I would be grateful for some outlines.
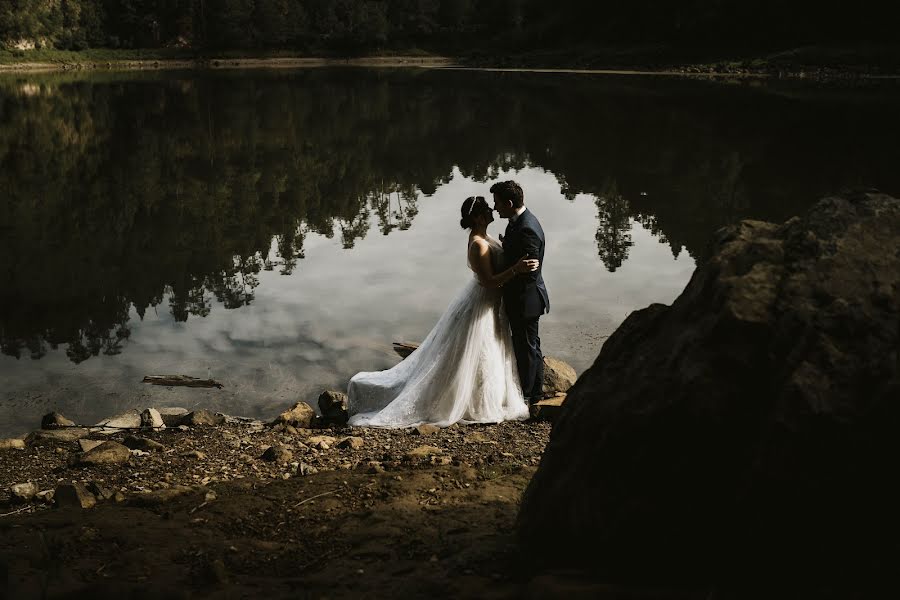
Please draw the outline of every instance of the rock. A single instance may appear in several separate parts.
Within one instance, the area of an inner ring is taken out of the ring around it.
[[[366,468],[366,472],[371,474],[384,473],[385,469],[380,461],[367,461],[365,464]]]
[[[306,443],[310,446],[315,447],[326,450],[336,443],[336,438],[331,436],[323,435],[319,435],[317,436],[312,436],[308,438]]]
[[[167,503],[181,497],[200,493],[202,488],[192,486],[176,485],[171,487],[137,494],[127,499],[129,505],[152,507]]]
[[[47,442],[72,442],[89,435],[89,430],[85,428],[65,428],[67,429],[49,430],[39,430],[32,432],[26,436],[25,441],[26,445],[40,445]]]
[[[164,424],[168,427],[178,427],[181,423],[182,419],[190,412],[187,409],[179,407],[163,407],[158,409],[157,409]]]
[[[300,401],[296,403],[292,408],[282,413],[273,421],[273,425],[283,424],[292,426],[296,428],[312,428],[316,421],[316,414],[313,408],[305,402]]]
[[[123,445],[132,450],[138,450],[146,452],[162,452],[167,448],[162,444],[150,439],[133,436],[127,436],[123,441]]]
[[[355,450],[361,449],[364,445],[364,441],[363,438],[354,436],[349,436],[341,439],[336,445],[340,448],[349,448]]]
[[[541,567],[589,568],[606,580],[698,580],[709,575],[735,580],[765,573],[768,580],[816,578],[817,584],[891,579],[900,533],[900,492],[890,476],[900,455],[900,326],[900,200],[869,191],[822,200],[802,218],[795,217],[781,225],[748,220],[718,231],[708,259],[700,263],[684,291],[671,306],[656,304],[632,313],[604,344],[597,359],[570,390],[537,471],[524,495],[517,528],[524,555],[540,557]]]
[[[347,395],[340,392],[329,390],[325,390],[319,397],[317,402],[321,416],[320,419],[320,424],[325,425],[337,425],[342,426],[346,424],[349,418],[347,407]]]
[[[0,450],[23,449],[26,447],[25,441],[21,439],[0,439]]]
[[[266,449],[261,458],[269,462],[288,463],[293,459],[293,453],[285,447],[280,445],[274,445]]]
[[[136,429],[141,427],[142,422],[140,412],[136,410],[131,410],[116,416],[105,419],[95,425],[101,429],[97,432],[106,434],[115,433],[124,429]]]
[[[107,441],[85,452],[74,455],[70,462],[71,466],[79,467],[83,467],[106,464],[126,464],[131,457],[131,452],[126,446],[114,441]]]
[[[181,456],[187,458],[193,458],[199,460],[203,460],[207,458],[206,454],[200,451],[196,450],[193,450],[182,453]]]
[[[79,439],[78,444],[81,452],[86,452],[104,443],[104,441],[100,440],[83,439]]]
[[[50,412],[42,417],[41,424],[41,429],[54,429],[64,427],[72,427],[76,425],[73,421],[69,420],[59,413],[55,412]]]
[[[310,475],[318,473],[318,469],[313,466],[303,462],[301,462],[298,467],[296,473],[297,475],[302,476]]]
[[[96,482],[91,481],[87,486],[87,489],[94,495],[96,499],[101,500],[108,500],[114,497],[115,492],[112,490]]]
[[[562,410],[562,408],[567,396],[564,392],[553,397],[536,402],[530,406],[530,414],[532,419],[539,420],[546,420],[553,421],[558,417]]]
[[[141,426],[144,428],[148,428],[161,429],[166,427],[165,423],[161,414],[156,408],[146,408],[141,414]]]
[[[54,491],[53,496],[56,506],[61,507],[75,507],[84,509],[93,508],[96,504],[96,499],[87,489],[82,483],[75,483],[73,484],[60,484]]]
[[[542,392],[546,395],[552,394],[558,392],[565,392],[569,390],[578,378],[573,367],[563,361],[545,356],[543,360],[544,364]]]
[[[411,431],[417,435],[424,436],[429,436],[434,434],[440,431],[440,427],[432,424],[422,424],[415,426]]]
[[[55,491],[53,490],[41,490],[35,495],[35,499],[42,502],[49,504],[53,503]]]
[[[430,456],[430,464],[437,466],[443,466],[450,465],[453,460],[451,456]]]
[[[434,455],[442,454],[443,450],[437,447],[428,445],[422,445],[408,451],[404,456],[409,460],[419,460],[426,459]]]
[[[189,413],[180,419],[179,424],[191,427],[200,426],[213,426],[222,424],[225,420],[223,415],[212,413],[206,410],[200,409]]]
[[[464,436],[463,441],[470,444],[478,443],[481,444],[497,444],[496,440],[491,440],[482,432],[477,431],[472,433],[471,433]]]
[[[29,482],[12,485],[9,489],[12,501],[21,503],[30,502],[38,492],[38,489],[34,483]]]

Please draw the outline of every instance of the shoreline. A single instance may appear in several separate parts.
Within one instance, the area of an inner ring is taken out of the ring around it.
[[[464,71],[590,75],[659,76],[711,79],[792,79],[819,81],[846,80],[900,80],[900,74],[881,72],[877,70],[796,65],[753,68],[728,66],[715,63],[707,64],[688,64],[665,67],[648,66],[596,68],[542,66],[525,64],[508,66],[472,63],[463,59],[445,56],[396,55],[398,56],[339,57],[233,57],[172,58],[160,57],[140,58],[33,61],[0,62],[0,75],[11,73],[35,73],[61,71],[128,71],[161,70],[287,69],[340,67],[391,68],[416,68]]]

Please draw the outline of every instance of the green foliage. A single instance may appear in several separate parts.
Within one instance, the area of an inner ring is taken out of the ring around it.
[[[892,33],[885,2],[861,0],[851,10],[828,2],[763,0],[753,3],[735,0],[692,0],[681,2],[638,0],[617,3],[610,0],[346,0],[54,0],[3,0],[0,4],[0,41],[47,40],[53,47],[76,50],[91,47],[155,48],[172,46],[244,50],[270,48],[330,50],[360,50],[415,46],[435,49],[528,50],[585,46],[663,44],[685,48],[784,48],[825,41],[833,43],[888,38]]]

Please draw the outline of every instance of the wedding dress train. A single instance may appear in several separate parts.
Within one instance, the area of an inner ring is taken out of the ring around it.
[[[349,425],[393,428],[399,428],[429,423],[444,427],[456,423],[490,423],[528,418],[529,412],[520,387],[508,321],[502,308],[500,290],[484,288],[473,277],[454,299],[421,345],[404,360],[386,371],[357,373],[350,381],[348,388],[348,407],[351,414]],[[502,246],[496,240],[489,238],[492,265],[498,270],[501,263]]]

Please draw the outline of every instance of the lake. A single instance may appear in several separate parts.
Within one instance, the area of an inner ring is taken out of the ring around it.
[[[343,389],[352,373],[396,365],[392,340],[422,341],[458,288],[471,276],[465,263],[467,233],[458,226],[461,201],[504,179],[516,179],[525,189],[526,203],[542,222],[547,238],[544,272],[553,311],[540,321],[543,352],[571,363],[580,374],[592,364],[604,340],[630,312],[655,302],[670,303],[683,289],[717,228],[742,218],[782,221],[809,208],[818,198],[853,186],[900,194],[898,85],[891,81],[868,85],[715,81],[660,77],[401,69],[324,69],[7,75],[0,77],[0,381],[0,437],[37,428],[41,414],[54,409],[83,424],[137,406],[198,406],[266,419],[296,400],[313,401],[324,388]],[[155,387],[140,383],[149,374],[184,374],[222,381],[224,390]],[[506,224],[498,220],[490,229],[496,236]]]

